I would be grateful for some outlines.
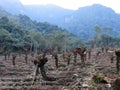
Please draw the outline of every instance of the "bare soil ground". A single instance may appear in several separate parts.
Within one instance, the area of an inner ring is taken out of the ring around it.
[[[37,79],[35,83],[33,85],[34,68],[35,70],[34,64],[30,61],[34,58],[30,56],[29,55],[28,64],[26,64],[24,59],[24,55],[20,56],[21,57],[17,56],[16,60],[16,64],[14,67],[12,64],[11,56],[9,59],[5,60],[4,61],[4,56],[0,56],[0,90],[110,90],[109,88],[103,89],[107,86],[104,86],[104,84],[99,84],[94,86],[98,89],[91,89],[85,88],[90,86],[90,81],[95,73],[102,73],[107,77],[111,79],[118,77],[118,76],[116,73],[116,62],[115,60],[112,64],[107,54],[104,53],[100,55],[97,59],[96,61],[95,56],[92,52],[92,56],[91,59],[86,58],[88,59],[84,62],[86,63],[84,67],[81,65],[81,61],[79,55],[77,58],[77,62],[78,63],[74,64],[73,59],[73,57],[71,57],[71,61],[69,66],[67,66],[67,61],[65,61],[63,60],[61,55],[59,55],[59,67],[57,70],[55,67],[55,61],[56,60],[52,59],[51,55],[47,55],[48,60],[49,60],[45,66],[45,68],[47,76],[56,78],[56,80],[54,81],[44,81],[40,73],[38,77],[37,75]]]

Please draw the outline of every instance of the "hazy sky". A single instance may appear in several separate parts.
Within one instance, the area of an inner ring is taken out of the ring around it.
[[[120,14],[120,0],[19,0],[24,4],[28,4],[26,5],[31,4],[38,4],[42,5],[53,4],[63,7],[63,8],[72,9],[74,10],[79,8],[80,7],[81,7],[94,4],[101,4],[105,6],[110,7],[118,13],[119,12]]]

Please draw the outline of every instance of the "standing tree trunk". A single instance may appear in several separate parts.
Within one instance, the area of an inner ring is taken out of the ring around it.
[[[42,77],[46,80],[48,79],[47,75],[46,74],[44,66],[41,66],[40,69]]]
[[[88,59],[91,59],[91,52],[92,52],[90,48],[88,51]]]
[[[57,69],[58,67],[58,57],[55,57],[55,63]]]
[[[85,56],[83,55],[81,55],[81,60],[82,66],[85,66]]]
[[[52,56],[55,60],[55,65],[57,69],[58,67],[58,57],[57,53],[53,53]]]
[[[67,59],[68,63],[66,64],[70,65],[71,55],[71,53],[68,53],[67,55]]]
[[[28,58],[28,54],[29,46],[25,45],[24,47],[25,57],[25,62],[27,65],[28,60],[27,62]]]
[[[7,60],[7,52],[4,53],[5,60]]]
[[[35,66],[35,70],[34,74],[36,77],[39,73],[39,68],[37,63]]]
[[[117,72],[119,75],[120,65],[120,50],[116,50],[118,51],[115,51],[116,57],[116,66]]]
[[[76,65],[77,59],[77,52],[73,51],[74,57],[74,62]]]
[[[26,48],[25,53],[25,62],[27,65],[28,61],[28,53]]]
[[[28,61],[28,55],[26,53],[25,58],[25,62],[27,65]]]
[[[33,80],[32,84],[34,84],[36,80],[36,76],[38,76],[39,72],[39,68],[38,64],[33,63],[35,64],[35,68]]]
[[[15,67],[16,63],[15,62],[16,56],[14,53],[12,56],[12,63]]]

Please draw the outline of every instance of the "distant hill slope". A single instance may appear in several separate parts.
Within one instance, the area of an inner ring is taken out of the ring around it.
[[[74,14],[69,15],[64,17],[63,21],[61,21],[61,25],[59,26],[61,26],[68,29],[71,32],[83,38],[89,37],[93,35],[94,31],[94,27],[95,25],[99,25],[102,28],[108,27],[114,29],[110,32],[114,35],[118,35],[120,32],[120,15],[114,12],[111,8],[107,8],[107,7],[100,5],[96,4],[94,5],[81,8],[73,13]]]
[[[0,0],[0,7],[1,7],[8,12],[12,14],[21,14],[19,13],[23,14],[24,12],[24,7],[20,1],[18,0]]]
[[[4,18],[9,20],[6,20],[11,22],[11,25],[13,23],[21,28],[25,30],[29,30],[40,31],[41,33],[44,32],[44,34],[47,34],[54,31],[54,30],[58,31],[56,30],[61,31],[65,32],[64,31],[66,32],[67,31],[61,28],[56,25],[51,24],[47,22],[39,22],[31,20],[28,16],[20,14],[18,15],[13,15],[9,13],[1,8],[0,9],[0,19]],[[5,20],[2,21],[5,22]]]
[[[26,5],[25,7],[24,5],[26,15],[27,15],[33,19],[34,20],[45,22],[46,21],[52,23],[57,23],[55,22],[60,20],[58,19],[67,15],[69,15],[75,11],[66,9],[53,5]]]
[[[18,0],[0,0],[0,7],[1,7],[7,11],[12,14],[18,14],[16,15],[20,14],[24,14],[30,17],[31,19],[39,21],[46,22],[46,21],[49,22],[56,23],[55,20],[59,20],[57,19],[70,14],[75,11],[72,10],[66,9],[65,9],[55,5],[22,5],[22,3]]]
[[[76,36],[61,28],[56,25],[51,24],[47,22],[39,22],[31,20],[28,16],[24,15],[14,15],[10,14],[4,10],[0,8],[0,44],[1,42],[0,50],[1,48],[5,50],[6,50],[11,47],[15,48],[20,47],[22,47],[27,44],[27,45],[31,46],[32,45],[35,47],[33,48],[37,48],[41,47],[41,49],[46,48],[52,45],[52,46],[59,47],[60,50],[64,49],[65,42],[67,43],[67,47],[70,48],[76,47],[77,43],[80,43],[80,41]]]
[[[116,13],[110,8],[97,4],[80,8],[77,10],[70,10],[66,9],[53,5],[39,6],[41,5],[30,5],[26,6],[21,4],[19,1],[20,0],[5,0],[4,5],[2,1],[0,1],[0,6],[4,9],[8,11],[13,14],[24,14],[30,17],[31,19],[36,20],[42,22],[48,22],[52,24],[55,24],[63,28],[65,28],[70,32],[71,32],[80,37],[84,39],[87,39],[93,36],[94,34],[94,27],[95,25],[99,25],[102,28],[108,27],[114,29],[109,33],[116,36],[119,36],[120,34],[120,29],[119,31],[120,25],[120,15]],[[9,3],[10,4],[5,4],[5,3]]]

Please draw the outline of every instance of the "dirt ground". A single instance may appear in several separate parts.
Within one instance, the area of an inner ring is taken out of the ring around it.
[[[11,57],[6,60],[5,61],[4,56],[0,56],[0,90],[112,90],[111,87],[104,89],[106,87],[105,84],[95,84],[95,86],[93,85],[91,85],[95,87],[98,89],[89,89],[91,83],[90,83],[93,76],[94,75],[97,73],[103,73],[105,76],[106,77],[112,80],[113,79],[119,76],[118,75],[116,72],[116,61],[115,59],[113,63],[110,62],[110,58],[109,57],[106,53],[102,53],[96,58],[94,52],[96,51],[92,51],[92,55],[90,60],[87,56],[87,60],[85,62],[85,66],[82,66],[81,63],[80,56],[78,55],[76,64],[74,64],[73,57],[72,55],[71,60],[69,67],[67,64],[67,61],[63,59],[61,54],[59,54],[59,67],[57,70],[55,66],[55,61],[56,60],[52,59],[51,55],[47,55],[48,61],[45,65],[45,68],[47,76],[56,78],[56,80],[54,81],[44,81],[40,73],[37,77],[37,78],[36,82],[33,85],[34,69],[35,69],[34,64],[30,61],[34,58],[29,55],[28,62],[26,65],[24,58],[24,55],[19,56],[18,54],[16,60],[16,65],[14,66],[12,65],[12,61]]]

